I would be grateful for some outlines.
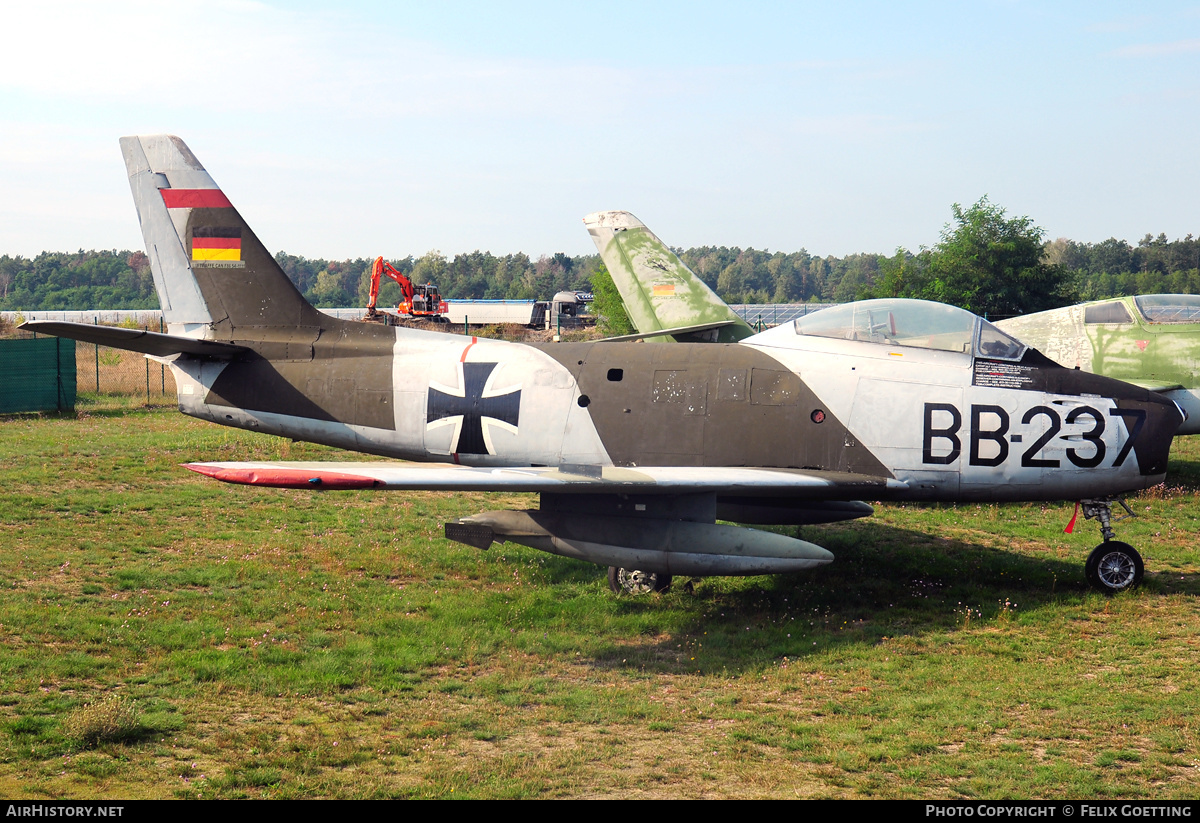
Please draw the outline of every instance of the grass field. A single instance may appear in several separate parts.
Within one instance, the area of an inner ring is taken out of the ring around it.
[[[222,485],[179,468],[189,460],[348,458],[343,452],[218,427],[158,409],[100,400],[71,417],[19,416],[0,419],[0,795],[10,798],[369,797],[652,797],[1191,798],[1200,794],[1200,609],[1200,507],[1200,440],[1179,443],[1169,484],[1130,500],[1140,518],[1118,524],[1118,537],[1140,548],[1148,565],[1144,588],[1109,600],[1085,589],[1082,562],[1100,537],[1092,522],[1065,536],[1070,505],[879,506],[874,519],[802,532],[837,554],[834,564],[804,575],[707,580],[643,599],[614,596],[598,568],[507,544],[481,552],[440,538],[444,520],[480,510],[533,505],[519,496],[430,493],[287,491]]]

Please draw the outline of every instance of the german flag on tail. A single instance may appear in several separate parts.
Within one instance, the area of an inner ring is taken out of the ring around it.
[[[196,227],[193,232],[192,245],[192,263],[230,267],[243,265],[241,255],[241,227]]]

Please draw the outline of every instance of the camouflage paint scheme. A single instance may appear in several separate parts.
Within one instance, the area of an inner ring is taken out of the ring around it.
[[[620,294],[628,315],[638,333],[629,337],[643,337],[652,342],[710,342],[733,343],[752,336],[755,332],[739,317],[656,236],[631,213],[620,211],[590,213],[584,222]]]
[[[1200,434],[1200,295],[1143,295],[1096,301],[1000,321],[997,325],[1064,366],[1127,381],[1164,394],[1179,404],[1188,416],[1177,435]]]
[[[833,559],[827,550],[798,538],[715,522],[719,518],[754,524],[804,524],[860,517],[872,511],[860,498],[940,501],[1084,499],[1107,513],[1111,496],[1154,485],[1163,479],[1171,437],[1182,419],[1176,405],[1138,387],[1056,365],[968,312],[922,301],[870,301],[827,310],[736,343],[650,346],[640,343],[523,344],[334,319],[312,309],[181,139],[162,135],[120,140],[168,331],[164,334],[59,322],[26,323],[27,329],[139,351],[171,365],[182,413],[221,424],[438,466],[397,463],[200,463],[188,468],[225,481],[279,487],[527,491],[541,494],[538,510],[485,512],[446,525],[447,537],[482,548],[507,540],[610,567],[610,574],[756,574],[805,570]],[[1137,583],[1128,575],[1112,591]]]

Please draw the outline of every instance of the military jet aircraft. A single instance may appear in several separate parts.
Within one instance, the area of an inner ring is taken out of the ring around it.
[[[1038,349],[1062,365],[1127,381],[1163,394],[1179,404],[1188,416],[1176,435],[1200,433],[1200,296],[1155,294],[1102,300],[999,321],[998,326]]]
[[[181,412],[212,422],[379,455],[442,465],[418,466],[401,463],[195,463],[188,468],[224,481],[286,488],[492,490],[540,493],[539,509],[480,513],[446,525],[447,537],[482,549],[505,540],[608,567],[613,588],[662,590],[672,575],[737,575],[801,571],[833,560],[827,550],[798,538],[722,523],[793,524],[837,521],[871,513],[861,498],[932,501],[1082,499],[1107,538],[1088,561],[1088,579],[1108,593],[1138,584],[1144,565],[1133,547],[1109,539],[1112,497],[1162,481],[1171,437],[1183,418],[1176,404],[1129,384],[1063,368],[966,311],[918,301],[874,301],[828,310],[732,344],[589,343],[532,345],[334,319],[310,307],[187,146],[175,136],[123,137],[121,144],[168,334],[58,322],[26,323],[33,330],[145,353],[172,366]]]

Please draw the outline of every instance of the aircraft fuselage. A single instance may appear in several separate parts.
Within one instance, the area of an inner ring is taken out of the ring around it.
[[[262,346],[266,353],[225,362],[180,356],[174,363],[182,412],[214,422],[391,457],[479,466],[749,466],[892,477],[907,485],[874,495],[927,501],[1077,499],[1143,488],[1162,481],[1170,439],[1162,433],[1179,420],[1175,405],[1126,384],[1058,366],[1033,353],[1019,363],[992,361],[962,353],[804,336],[784,326],[736,344],[685,344],[670,346],[604,342],[532,346],[478,338],[335,321],[308,345]]]

